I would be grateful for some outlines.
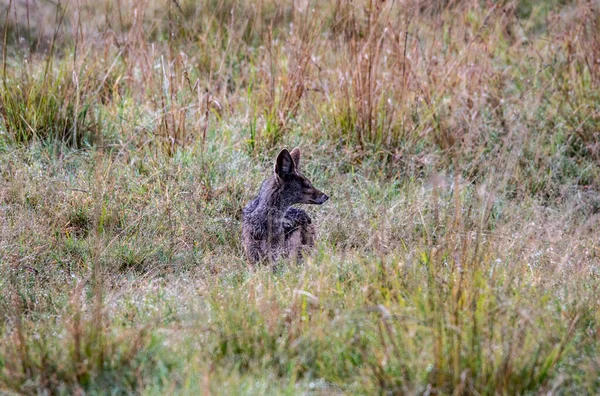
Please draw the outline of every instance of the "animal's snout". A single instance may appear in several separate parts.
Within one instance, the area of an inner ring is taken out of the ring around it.
[[[317,204],[322,204],[328,200],[329,198],[329,196],[323,193],[316,199]]]

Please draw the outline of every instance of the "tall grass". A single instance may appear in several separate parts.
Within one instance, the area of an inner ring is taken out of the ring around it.
[[[599,180],[598,146],[599,8],[595,2],[524,1],[480,2],[306,1],[284,4],[276,1],[121,1],[9,2],[0,8],[3,53],[0,92],[0,269],[5,275],[0,281],[0,390],[15,393],[292,393],[305,392],[469,394],[597,393],[599,389],[598,242]],[[309,209],[320,234],[316,248],[302,265],[248,268],[240,247],[241,210],[270,171],[276,150],[300,144],[303,148],[302,172],[333,198],[325,205]]]

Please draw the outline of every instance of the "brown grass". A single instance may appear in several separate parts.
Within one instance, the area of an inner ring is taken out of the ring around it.
[[[15,393],[220,393],[426,393],[451,394],[598,393],[599,358],[598,316],[599,99],[600,17],[596,2],[506,1],[487,4],[468,1],[359,1],[297,2],[209,0],[160,2],[153,0],[35,2],[27,0],[0,5],[3,56],[0,91],[0,271],[0,390]],[[241,208],[253,197],[277,150],[301,144],[304,150],[303,171],[332,198],[325,206],[309,208],[320,232],[316,249],[301,267],[248,268],[239,245]]]

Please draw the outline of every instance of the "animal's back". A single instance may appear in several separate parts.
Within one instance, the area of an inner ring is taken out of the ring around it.
[[[268,228],[266,216],[264,216],[260,213],[255,213],[260,202],[260,196],[258,196],[247,205],[243,210],[242,239],[246,255],[252,262],[256,262],[260,261],[266,257],[267,230]]]
[[[244,219],[248,217],[256,208],[257,207],[259,202],[259,198],[257,197],[248,203],[243,209],[243,217]]]

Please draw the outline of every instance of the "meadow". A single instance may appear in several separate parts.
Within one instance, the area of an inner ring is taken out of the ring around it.
[[[4,0],[0,8],[0,394],[539,394],[599,394],[600,384],[600,2],[577,0],[360,0],[284,1],[268,0]],[[280,148],[302,147],[302,172],[331,199],[322,206],[305,206],[318,228],[318,244],[302,264],[248,266],[241,244],[241,210],[271,171]]]

